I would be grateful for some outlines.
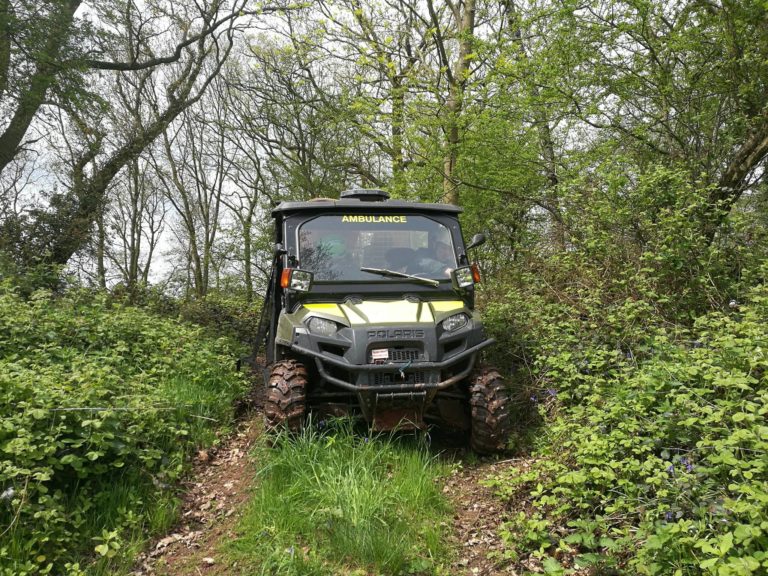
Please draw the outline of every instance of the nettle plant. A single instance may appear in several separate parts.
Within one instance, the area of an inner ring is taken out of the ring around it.
[[[0,526],[4,526],[0,544],[0,574],[77,573],[79,565],[97,564],[103,572],[128,560],[144,529],[160,530],[172,522],[176,499],[172,488],[192,450],[215,439],[216,431],[231,422],[234,400],[245,390],[245,382],[234,371],[234,361],[226,341],[207,338],[201,330],[133,308],[107,305],[107,299],[78,291],[57,300],[48,292],[37,292],[24,301],[9,286],[0,286]]]
[[[504,527],[503,534],[515,556],[522,553],[539,557],[546,572],[558,575],[588,566],[615,567],[639,574],[715,574],[722,576],[765,573],[768,568],[768,385],[768,287],[754,289],[747,302],[730,315],[714,313],[701,317],[689,332],[654,328],[647,333],[644,358],[639,359],[628,350],[607,345],[577,346],[566,329],[559,345],[538,359],[539,410],[550,422],[530,470],[513,470],[493,482],[501,494],[524,508]]]

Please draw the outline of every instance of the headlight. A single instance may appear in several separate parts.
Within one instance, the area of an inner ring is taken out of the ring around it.
[[[309,330],[312,334],[324,336],[332,336],[338,331],[338,326],[335,322],[319,317],[312,317],[309,321],[308,326]]]
[[[452,332],[457,330],[467,325],[469,319],[467,315],[463,313],[459,313],[451,316],[442,321],[442,325],[445,331]]]

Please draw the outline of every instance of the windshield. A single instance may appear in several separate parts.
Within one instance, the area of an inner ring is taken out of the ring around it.
[[[446,226],[426,216],[407,214],[383,214],[373,215],[352,214],[319,216],[302,224],[298,230],[300,268],[313,272],[316,281],[362,280],[397,281],[396,277],[383,276],[379,273],[360,271],[366,268],[405,273],[438,280],[449,278],[451,270],[456,267],[456,255],[450,232]]]

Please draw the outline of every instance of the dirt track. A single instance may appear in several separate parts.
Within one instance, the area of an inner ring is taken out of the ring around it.
[[[185,485],[186,493],[183,499],[181,519],[171,532],[156,540],[141,557],[133,574],[137,576],[193,575],[221,575],[236,572],[217,555],[218,543],[224,538],[233,538],[238,516],[249,497],[254,465],[248,456],[262,429],[261,412],[254,412],[239,423],[237,430],[215,450],[199,452],[193,471]],[[480,460],[470,463],[463,448],[451,448],[448,457],[461,464],[445,481],[443,492],[454,506],[452,544],[456,552],[451,574],[470,576],[518,573],[499,556],[502,546],[497,534],[499,524],[506,515],[502,504],[481,481],[510,465],[511,461]]]

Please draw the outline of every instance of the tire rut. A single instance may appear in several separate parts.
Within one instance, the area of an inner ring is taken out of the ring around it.
[[[155,540],[139,558],[132,576],[155,576],[195,574],[227,574],[231,572],[219,557],[218,548],[220,541],[225,538],[234,538],[237,521],[250,496],[254,473],[249,453],[263,429],[261,412],[254,412],[241,420],[236,429],[220,446],[213,450],[202,450],[197,454],[192,472],[183,486],[185,492],[182,498],[180,519],[169,534]]]
[[[154,540],[145,552],[140,555],[132,576],[220,575],[236,573],[235,567],[228,566],[218,550],[222,540],[236,538],[235,527],[252,492],[254,469],[249,454],[263,429],[263,412],[258,410],[250,413],[240,421],[235,431],[216,449],[197,453],[192,472],[184,485],[180,519],[169,533]],[[499,574],[517,574],[510,561],[503,559],[504,544],[498,535],[500,526],[509,514],[505,505],[483,481],[524,460],[469,459],[467,449],[453,451],[452,461],[459,462],[453,473],[444,480],[443,493],[454,509],[450,539],[456,554],[450,573],[455,575],[484,576]]]

